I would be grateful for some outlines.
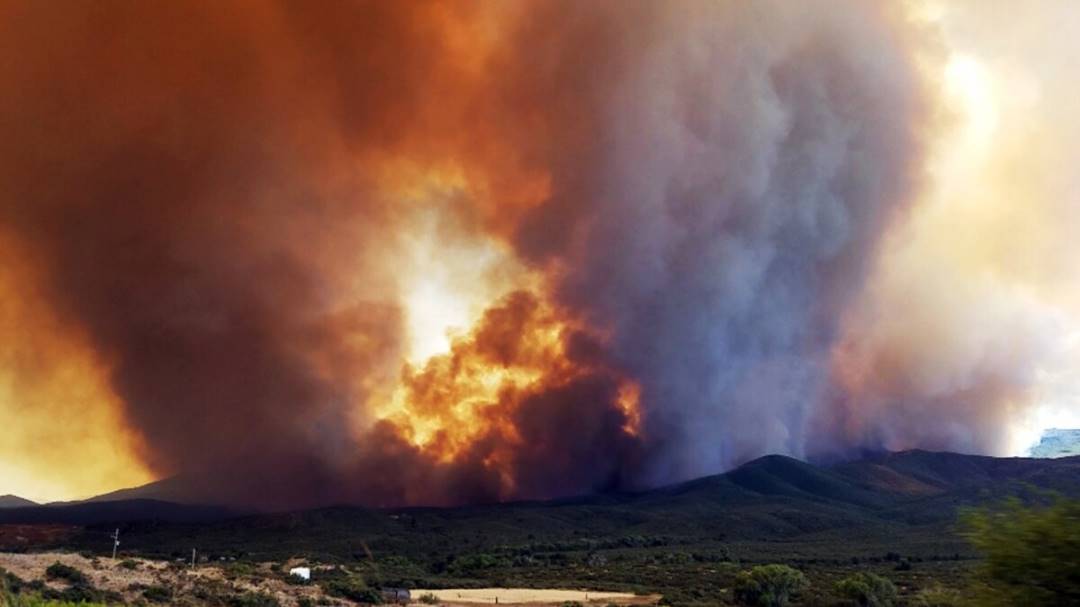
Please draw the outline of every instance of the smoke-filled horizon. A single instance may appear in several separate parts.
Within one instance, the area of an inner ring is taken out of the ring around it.
[[[1008,454],[1038,426],[1074,418],[1069,366],[1076,354],[1079,298],[1051,277],[1077,276],[1067,250],[1077,191],[1051,168],[1069,156],[1071,140],[1040,144],[1041,158],[1017,153],[1046,135],[1008,104],[1068,111],[1043,99],[1042,76],[1067,66],[1044,61],[1026,97],[1005,88],[990,69],[1045,50],[1034,34],[995,54],[985,35],[1007,17],[975,24],[932,5],[874,6],[861,2],[669,3],[191,3],[0,4],[0,307],[0,414],[12,436],[0,450],[1,492],[70,497],[180,474],[199,498],[275,509],[336,503],[445,505],[644,488],[714,473],[767,453],[833,459],[868,450],[921,447]]]

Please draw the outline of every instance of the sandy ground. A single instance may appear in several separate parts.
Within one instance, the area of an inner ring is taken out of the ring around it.
[[[0,567],[26,581],[45,579],[45,571],[49,565],[59,562],[77,569],[86,575],[96,588],[120,593],[126,601],[134,601],[140,598],[141,586],[164,585],[186,594],[199,580],[211,580],[224,582],[224,574],[219,567],[202,565],[194,569],[170,567],[166,562],[135,558],[136,569],[129,569],[120,565],[124,558],[114,560],[107,558],[89,559],[77,554],[56,552],[38,553],[0,553]],[[255,591],[273,594],[284,607],[295,606],[300,595],[315,598],[321,594],[315,586],[302,587],[290,586],[278,580],[234,580],[226,584],[238,592]],[[59,589],[65,587],[63,582],[47,582],[49,586]]]
[[[114,560],[107,558],[88,559],[78,554],[56,552],[40,553],[0,553],[0,567],[26,581],[45,579],[45,571],[49,565],[59,562],[77,569],[85,574],[96,588],[118,592],[128,602],[140,600],[143,586],[166,586],[175,590],[178,596],[188,595],[201,580],[226,584],[235,592],[257,591],[273,594],[283,607],[294,607],[301,595],[316,600],[322,593],[318,586],[291,586],[278,579],[236,579],[227,581],[221,568],[213,565],[201,565],[194,570],[159,561],[132,559],[137,565],[133,570],[122,566],[123,558]],[[597,607],[612,603],[625,606],[655,604],[660,596],[579,590],[508,588],[482,588],[484,589],[412,590],[413,605],[419,605],[419,597],[426,593],[434,594],[443,605],[499,604],[504,605],[559,605],[569,601],[592,604]],[[63,588],[63,582],[47,582],[53,588]],[[257,567],[270,574],[268,562]],[[349,604],[335,600],[334,604]],[[285,567],[294,565],[291,560]]]
[[[516,588],[483,588],[471,589],[413,590],[411,594],[414,602],[421,596],[429,593],[434,595],[442,602],[448,604],[472,604],[479,603],[507,605],[524,604],[561,604],[568,601],[587,603],[595,603],[627,605],[653,604],[661,597],[653,595],[636,595],[628,593],[604,592],[576,590]]]

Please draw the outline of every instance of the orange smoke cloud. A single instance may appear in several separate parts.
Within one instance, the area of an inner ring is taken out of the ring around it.
[[[88,425],[106,419],[132,439],[95,478],[102,486],[128,484],[145,472],[184,477],[194,498],[281,508],[340,502],[438,504],[540,497],[653,485],[717,471],[768,451],[803,455],[896,444],[881,427],[892,424],[905,444],[956,444],[958,434],[926,434],[922,422],[877,415],[920,387],[912,373],[932,357],[893,347],[893,336],[868,329],[886,235],[908,217],[919,194],[935,106],[921,62],[934,41],[900,9],[855,2],[658,4],[527,2],[508,5],[360,2],[308,6],[292,2],[162,5],[119,1],[68,6],[0,1],[0,164],[0,248],[22,254],[4,257],[4,293],[34,291],[34,309],[8,303],[1,328],[13,351],[43,353],[61,369],[72,364],[85,398],[63,391],[63,373],[30,374],[7,356],[4,376],[36,378],[0,405],[8,418],[33,405],[0,463],[9,466],[54,410]],[[81,492],[59,457],[21,468]],[[977,428],[978,406],[950,408],[947,418],[960,429]],[[1000,383],[974,381],[970,394],[996,394]],[[48,331],[20,331],[24,318],[48,323]],[[73,436],[73,427],[56,424],[56,436]],[[837,419],[845,431],[819,429]]]
[[[107,385],[108,369],[99,362],[78,327],[66,325],[53,316],[27,268],[1,264],[0,277],[0,335],[5,336],[0,345],[0,423],[5,429],[0,446],[0,479],[26,498],[44,501],[90,496],[107,486],[143,484],[152,478],[137,456],[145,452],[137,438],[123,423],[120,402]],[[0,259],[23,259],[26,253],[0,238]]]

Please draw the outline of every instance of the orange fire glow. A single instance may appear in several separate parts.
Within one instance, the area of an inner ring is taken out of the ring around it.
[[[640,431],[639,386],[597,355],[602,338],[537,295],[523,289],[509,294],[497,305],[488,309],[472,331],[453,340],[449,353],[434,356],[421,365],[405,364],[401,379],[390,400],[376,416],[390,422],[405,439],[437,462],[450,463],[463,456],[476,444],[494,440],[502,446],[486,457],[484,465],[501,473],[507,492],[513,492],[513,477],[506,468],[509,464],[507,457],[523,440],[513,419],[527,397],[582,377],[597,374],[615,379],[619,387],[614,405],[625,415],[624,432],[633,437]]]

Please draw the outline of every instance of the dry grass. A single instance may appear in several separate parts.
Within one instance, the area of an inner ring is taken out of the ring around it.
[[[108,558],[88,559],[78,554],[55,552],[41,553],[0,553],[0,567],[24,580],[44,580],[47,567],[56,562],[73,567],[85,574],[95,588],[119,593],[127,602],[140,599],[142,588],[153,586],[167,587],[179,595],[189,594],[195,586],[204,581],[221,583],[234,592],[260,592],[273,595],[283,607],[295,606],[302,595],[314,599],[321,593],[315,586],[301,587],[291,586],[277,579],[255,578],[226,580],[221,568],[210,565],[201,565],[193,569],[172,566],[165,562],[134,558],[119,558],[114,561]],[[51,587],[59,589],[65,585],[61,582],[47,582]],[[133,562],[137,565],[131,569],[121,564],[125,561]]]
[[[433,594],[442,604],[474,604],[478,603],[507,605],[530,604],[560,605],[566,602],[594,603],[628,605],[655,604],[660,597],[656,595],[636,595],[628,593],[587,591],[582,590],[516,588],[481,588],[473,589],[412,590],[412,596],[414,600],[425,594]]]

